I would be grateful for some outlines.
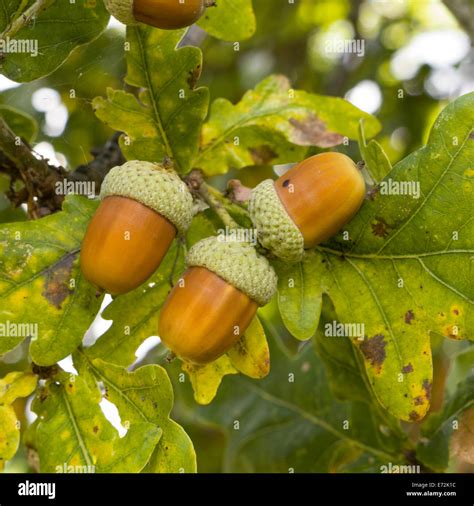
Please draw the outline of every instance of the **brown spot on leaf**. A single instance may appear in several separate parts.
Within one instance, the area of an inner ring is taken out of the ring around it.
[[[405,315],[404,319],[406,324],[411,324],[411,322],[414,318],[414,314],[412,310],[408,310]]]
[[[425,404],[424,403],[424,401],[422,397],[421,396],[417,396],[414,400],[414,404],[417,406]]]
[[[409,363],[403,367],[402,370],[403,373],[406,374],[413,372],[413,367],[411,363]]]
[[[93,428],[93,432],[96,433],[97,433],[99,429],[98,426],[94,426]]]
[[[474,130],[470,132],[469,138],[470,140],[474,140]]]
[[[255,165],[268,165],[271,161],[277,157],[277,153],[275,153],[269,146],[263,145],[262,146],[254,147],[249,149],[249,152]]]
[[[361,342],[360,347],[361,350],[366,359],[370,362],[373,367],[381,367],[386,357],[385,347],[386,345],[383,334],[378,334],[373,337],[368,339]]]
[[[199,63],[193,70],[189,71],[188,77],[187,80],[188,85],[191,90],[194,90],[199,79],[201,75],[201,66]]]
[[[42,295],[52,304],[58,309],[61,309],[61,303],[67,298],[71,291],[70,287],[70,283],[73,265],[77,252],[71,252],[65,256],[55,264],[48,268],[46,272],[45,286]]]
[[[327,130],[325,122],[316,117],[314,114],[309,114],[304,120],[298,120],[294,118],[290,118],[289,122],[294,128],[291,139],[294,144],[306,146],[317,146],[322,148],[326,148],[340,145],[345,138],[338,133]]]
[[[416,421],[420,419],[420,415],[415,411],[411,411],[409,414],[409,419],[412,421]]]
[[[384,238],[388,236],[389,232],[390,225],[388,225],[384,219],[379,217],[376,217],[376,222],[371,224],[372,231],[375,236],[382,237]]]
[[[453,309],[453,313],[456,315],[459,315],[459,310],[457,309]]]
[[[368,191],[366,195],[366,199],[373,200],[374,200],[378,193],[379,193],[380,189],[378,186],[374,186]]]
[[[422,387],[425,392],[426,398],[428,400],[432,399],[431,398],[432,383],[427,379],[426,378],[423,382]]]

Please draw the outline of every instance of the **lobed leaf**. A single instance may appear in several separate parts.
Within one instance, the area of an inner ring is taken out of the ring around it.
[[[10,33],[12,24],[27,13],[27,8],[31,6],[31,2],[16,0],[7,1],[3,0],[0,15],[0,37],[11,49],[3,52],[3,57],[0,63],[0,71],[10,79],[19,82],[29,82],[49,74],[62,64],[73,50],[81,45],[89,43],[99,36],[105,29],[110,17],[103,2],[94,0],[76,0],[72,3],[68,0],[44,1],[46,8],[33,17],[30,22],[14,33]],[[20,51],[14,47],[26,48]]]
[[[64,373],[47,383],[33,403],[33,409],[39,416],[34,438],[40,458],[41,472],[62,472],[61,469],[72,467],[78,472],[118,473],[123,472],[135,473],[141,471],[147,463],[162,434],[162,430],[155,425],[146,421],[131,421],[125,436],[120,438],[118,432],[107,420],[103,414],[99,405],[100,398],[97,391],[91,390],[80,376],[69,376]]]
[[[30,353],[35,364],[47,366],[53,364],[70,354],[81,342],[84,334],[93,320],[100,306],[101,300],[92,286],[83,279],[79,266],[79,255],[81,242],[88,222],[97,204],[80,196],[68,196],[64,204],[63,211],[33,222],[14,223],[3,226],[0,231],[0,322],[5,329],[0,338],[0,355],[10,351],[27,337],[31,337]]]
[[[252,0],[222,0],[217,2],[215,7],[209,7],[199,22],[197,24],[211,35],[219,39],[233,42],[247,39],[255,33],[256,27],[256,20],[252,5]]]
[[[173,393],[170,381],[166,372],[162,367],[155,365],[149,365],[141,367],[132,372],[128,372],[125,368],[96,359],[87,363],[97,380],[103,383],[107,392],[106,398],[117,406],[122,420],[126,420],[130,423],[141,423],[145,421],[161,429],[162,436],[155,448],[145,471],[159,473],[195,472],[196,468],[195,454],[192,443],[185,431],[169,417],[173,404]]]
[[[280,75],[272,75],[263,80],[254,89],[247,92],[236,106],[224,98],[216,99],[211,106],[210,117],[203,127],[200,150],[194,166],[202,169],[206,175],[214,175],[253,165],[279,164],[298,161],[304,157],[308,146],[331,147],[342,143],[345,136],[356,140],[358,133],[358,123],[363,117],[368,135],[373,136],[379,131],[380,125],[377,119],[340,98],[316,95],[292,89],[287,78]]]
[[[186,30],[163,31],[143,26],[127,27],[127,70],[126,83],[140,91],[138,97],[125,91],[109,89],[107,98],[98,97],[94,99],[93,104],[97,117],[116,130],[126,132],[126,137],[122,136],[120,145],[126,158],[157,162],[166,157],[173,159],[177,171],[186,173],[191,169],[192,162],[197,152],[201,125],[207,113],[208,103],[208,90],[202,87],[196,88],[202,66],[202,54],[199,48],[191,47],[176,49]]]
[[[398,418],[409,421],[418,421],[424,417],[429,407],[432,382],[432,364],[429,333],[434,332],[456,339],[472,339],[473,320],[474,286],[469,282],[470,262],[473,252],[474,223],[471,218],[473,213],[471,162],[474,156],[473,124],[469,112],[474,107],[474,92],[459,98],[443,111],[434,126],[427,145],[398,163],[385,178],[397,182],[407,181],[419,184],[420,198],[410,198],[404,195],[384,195],[374,192],[354,219],[335,238],[318,248],[313,257],[315,275],[320,281],[323,292],[328,294],[334,304],[339,321],[346,324],[364,324],[363,331],[351,337],[361,354],[372,389],[382,405]],[[455,213],[446,211],[455,208]]]

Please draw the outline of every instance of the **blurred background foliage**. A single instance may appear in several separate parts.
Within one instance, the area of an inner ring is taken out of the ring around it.
[[[192,28],[184,43],[199,44],[204,52],[204,68],[200,83],[210,88],[211,98],[225,97],[234,102],[238,101],[244,92],[270,73],[282,73],[288,76],[295,87],[320,94],[346,97],[361,108],[378,116],[384,127],[378,138],[393,163],[422,145],[433,121],[447,102],[474,89],[474,60],[470,38],[444,3],[440,0],[253,0],[259,28],[252,38],[237,45],[212,38],[196,27]],[[107,87],[120,88],[126,70],[123,57],[125,28],[112,18],[107,30],[90,45],[76,49],[65,64],[48,77],[20,86],[5,78],[0,77],[0,103],[16,107],[35,116],[41,128],[34,147],[39,153],[72,169],[91,159],[90,151],[107,140],[112,132],[94,117],[90,102],[96,95],[104,95]],[[364,56],[326,52],[328,40],[353,39],[365,40]],[[359,157],[357,146],[354,142],[347,150],[355,158]]]

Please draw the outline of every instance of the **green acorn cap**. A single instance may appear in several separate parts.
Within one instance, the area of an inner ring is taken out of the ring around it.
[[[102,184],[100,198],[103,199],[109,196],[117,196],[126,197],[137,201],[157,212],[173,224],[180,234],[184,234],[192,221],[193,215],[193,199],[186,185],[175,172],[166,170],[162,165],[141,161],[130,161],[121,166],[114,167],[107,175]]]
[[[274,270],[266,258],[258,254],[251,244],[244,242],[239,242],[220,236],[218,237],[209,237],[197,243],[189,250],[186,260],[188,267],[203,267],[211,271],[247,295],[261,306],[266,305],[277,291],[277,277]]]
[[[289,262],[298,262],[302,260],[304,253],[304,237],[294,222],[288,214],[283,204],[276,191],[273,180],[269,179],[262,182],[253,189],[251,198],[249,204],[249,212],[253,223],[257,231],[259,242],[279,258]]]
[[[110,14],[118,20],[126,25],[134,25],[138,24],[134,17],[133,12],[133,0],[105,0],[105,5]]]

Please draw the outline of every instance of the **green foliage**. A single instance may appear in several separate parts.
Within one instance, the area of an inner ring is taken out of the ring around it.
[[[390,161],[380,144],[374,139],[370,140],[368,144],[366,142],[363,120],[359,125],[359,148],[366,167],[374,182],[377,183],[384,179],[389,174],[392,169]]]
[[[281,316],[286,327],[295,338],[302,340],[306,340],[312,337],[317,329],[321,311],[322,297],[317,267],[313,255],[308,255],[302,262],[293,265],[279,261],[276,265],[276,270],[278,277],[278,304]]]
[[[139,472],[144,468],[162,435],[162,430],[152,423],[145,421],[130,421],[126,435],[121,439],[116,429],[106,420],[99,406],[100,396],[98,389],[93,390],[79,377],[62,373],[39,390],[33,405],[33,409],[39,418],[34,437],[41,464],[41,472],[62,472],[57,469],[67,469],[70,465],[78,472]]]
[[[3,55],[3,59],[0,65],[1,72],[11,79],[20,82],[28,82],[49,74],[62,64],[76,47],[91,42],[105,29],[109,19],[109,15],[102,1],[76,0],[73,4],[68,0],[43,0],[41,3],[48,7],[37,13],[33,22],[27,24],[21,23],[23,15],[30,21],[32,16],[27,9],[32,3],[19,0],[8,1],[2,0],[2,7],[0,15],[0,30],[2,39],[10,42],[24,44],[20,41],[28,41],[32,44],[37,42],[37,47],[32,46],[29,51],[9,52]],[[19,29],[13,33],[11,29],[20,21]]]
[[[192,442],[182,428],[169,417],[173,404],[173,393],[170,381],[164,369],[156,365],[148,365],[131,372],[122,367],[97,359],[92,361],[82,362],[83,367],[88,367],[97,380],[103,383],[106,390],[106,398],[118,408],[122,422],[126,420],[131,428],[135,424],[139,427],[143,426],[144,421],[155,426],[155,429],[160,431],[161,437],[158,442],[154,441],[155,447],[144,471],[151,472],[177,473],[182,472],[195,472],[195,455]]]
[[[473,295],[468,274],[474,232],[470,217],[472,213],[472,182],[468,176],[474,148],[471,137],[472,128],[468,111],[473,108],[474,97],[472,93],[460,98],[445,109],[436,122],[427,145],[397,164],[384,180],[413,181],[420,184],[420,199],[403,195],[383,195],[375,191],[352,222],[337,236],[324,246],[318,247],[313,257],[313,279],[317,279],[323,292],[328,294],[334,304],[339,320],[344,323],[365,323],[364,335],[352,335],[354,344],[362,354],[370,383],[377,398],[394,416],[407,421],[418,421],[424,417],[429,406],[432,382],[432,366],[429,332],[436,332],[455,339],[473,339]],[[444,212],[451,207],[458,211],[454,214]],[[463,179],[462,189],[454,182]],[[297,290],[294,299],[301,300]],[[451,185],[452,191],[445,192]]]
[[[207,31],[210,35],[223,40],[232,42],[247,39],[254,34],[256,27],[256,21],[252,6],[252,0],[226,0],[217,2],[215,7],[208,8],[198,24],[202,28]]]
[[[308,146],[331,147],[342,143],[344,135],[352,139],[357,138],[357,127],[359,120],[363,118],[366,122],[366,132],[369,137],[375,135],[380,129],[380,124],[376,119],[344,100],[339,98],[314,95],[298,90],[293,90],[287,78],[280,75],[275,75],[266,78],[252,90],[248,91],[236,106],[225,99],[216,99],[211,107],[209,120],[204,124],[200,152],[194,164],[208,175],[222,174],[233,168],[241,168],[252,165],[264,165],[294,162],[304,157]]]
[[[165,157],[173,158],[177,171],[186,172],[190,170],[193,159],[197,152],[200,126],[207,112],[208,92],[205,88],[196,88],[202,66],[202,55],[200,49],[189,47],[174,50],[185,33],[185,30],[164,31],[143,27],[128,27],[127,32],[127,84],[140,89],[139,97],[121,90],[109,90],[107,99],[99,97],[94,100],[93,106],[99,118],[114,129],[126,132],[127,138],[122,137],[121,146],[126,158],[151,161],[160,161]]]
[[[32,117],[18,109],[5,105],[0,105],[0,117],[3,118],[13,132],[18,136],[30,143],[33,142],[37,135],[38,131],[38,126],[36,121]]]
[[[405,441],[385,429],[386,435],[379,431],[379,425],[384,422],[364,403],[342,403],[335,401],[329,389],[323,367],[310,344],[306,345],[298,355],[291,359],[271,340],[272,373],[258,384],[253,380],[241,378],[226,378],[212,405],[197,408],[192,399],[190,385],[179,381],[179,370],[174,368],[169,372],[177,394],[176,411],[182,423],[219,424],[225,432],[228,441],[223,456],[223,472],[308,472],[380,471],[380,465],[390,462],[395,463],[402,461],[401,449]],[[335,458],[336,450],[351,457],[347,461]],[[344,420],[350,420],[349,429],[344,429]]]
[[[20,424],[12,404],[19,398],[27,397],[35,390],[37,383],[37,378],[34,374],[23,372],[13,372],[8,374],[2,379],[0,379],[0,471],[2,471],[5,461],[10,460],[15,454],[18,448],[20,441]]]
[[[438,472],[445,471],[449,463],[449,448],[450,440],[454,430],[458,430],[461,416],[463,412],[474,406],[474,376],[471,375],[458,385],[456,392],[446,404],[441,412],[432,414],[424,423],[422,432],[423,438],[418,445],[417,450],[417,456],[423,463]]]
[[[63,211],[33,222],[11,223],[0,228],[0,315],[2,323],[16,325],[15,331],[7,331],[0,341],[0,355],[12,350],[27,337],[31,337],[30,353],[36,364],[51,365],[70,354],[77,347],[99,308],[101,299],[94,288],[84,280],[79,267],[80,246],[88,221],[96,207],[96,203],[77,196],[66,199]]]

